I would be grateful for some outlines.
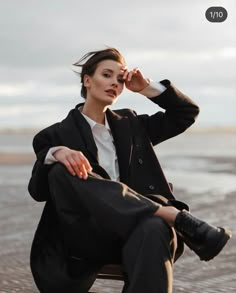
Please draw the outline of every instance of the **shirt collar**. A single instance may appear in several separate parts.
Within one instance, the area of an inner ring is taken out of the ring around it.
[[[78,108],[81,113],[86,120],[89,124],[92,130],[95,126],[104,127],[109,130],[110,130],[110,128],[109,124],[107,120],[106,113],[105,116],[105,125],[98,123],[83,113],[82,112],[82,106]]]

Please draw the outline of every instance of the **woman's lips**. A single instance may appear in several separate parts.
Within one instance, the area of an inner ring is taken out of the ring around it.
[[[116,97],[117,94],[115,90],[111,89],[104,91],[109,94],[111,96]]]

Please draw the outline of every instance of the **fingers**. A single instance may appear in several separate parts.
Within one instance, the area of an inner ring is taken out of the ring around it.
[[[80,169],[81,168],[77,161],[72,157],[67,157],[65,161],[68,171],[72,170],[72,173],[70,173],[74,176],[76,176],[76,175],[80,177],[81,178],[82,178],[84,174],[83,175]]]
[[[147,81],[149,80],[145,78],[142,73],[138,67],[137,67],[130,71],[126,68],[123,69],[123,79],[125,83],[126,88],[134,92],[139,92],[149,85],[148,84],[150,83]]]
[[[124,67],[122,68],[123,80],[126,80],[127,76],[128,76],[129,72],[127,67]]]
[[[88,172],[92,172],[92,168],[89,162],[82,152],[75,151],[75,152],[70,155],[67,160],[69,161],[70,165],[70,166],[73,170],[73,174],[74,176],[76,175],[81,178],[83,179],[87,179],[88,177]]]
[[[82,179],[87,179],[88,177],[88,172],[92,172],[92,168],[89,162],[82,152],[73,150],[66,148],[65,148],[56,152],[55,156],[57,160],[64,164],[67,169],[71,175],[80,177]]]
[[[70,165],[72,164],[67,161],[62,161],[62,162],[65,166],[71,175],[75,176],[76,174],[76,172],[75,172],[73,167]]]
[[[134,68],[133,70],[129,71],[128,68],[125,68],[124,71],[123,78],[126,82],[130,82],[134,76],[142,75],[141,74],[141,73],[138,67]]]
[[[78,152],[77,154],[77,158],[76,162],[77,164],[76,166],[80,173],[76,173],[80,178],[87,179],[88,175],[89,174],[87,173],[92,171],[92,168],[89,162],[85,156],[84,156],[82,152]]]
[[[128,77],[128,81],[131,81],[132,77],[137,75],[139,71],[139,70],[137,67],[135,68],[131,71],[129,73]]]

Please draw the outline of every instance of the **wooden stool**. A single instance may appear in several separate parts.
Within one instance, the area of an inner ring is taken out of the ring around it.
[[[105,265],[100,271],[97,277],[99,279],[107,279],[120,280],[124,280],[124,277],[122,267],[121,265],[114,265],[110,264],[112,265]]]
[[[110,264],[112,265],[105,265],[100,271],[97,276],[97,279],[115,280],[118,280],[123,281],[124,279],[123,271],[122,270],[122,266],[118,265],[114,265]],[[99,293],[94,291],[93,291],[89,291],[89,293]]]

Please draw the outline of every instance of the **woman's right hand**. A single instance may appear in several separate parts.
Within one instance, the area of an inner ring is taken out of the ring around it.
[[[72,149],[63,146],[58,150],[53,153],[53,155],[57,161],[61,162],[73,176],[77,176],[76,175],[82,179],[87,179],[88,177],[88,172],[92,172],[92,168],[89,162],[86,157],[85,157],[81,151],[72,150]]]

